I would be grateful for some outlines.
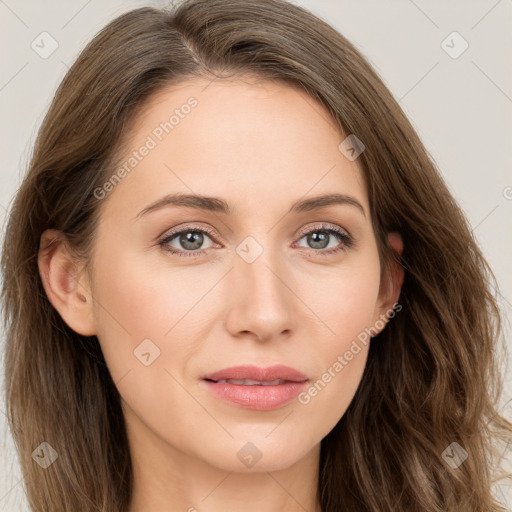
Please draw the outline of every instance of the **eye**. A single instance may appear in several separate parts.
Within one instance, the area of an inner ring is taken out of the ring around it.
[[[179,231],[175,231],[169,234],[158,243],[165,250],[174,254],[185,257],[190,256],[196,256],[204,251],[198,249],[206,249],[212,246],[210,245],[205,248],[202,247],[206,239],[212,240],[210,230],[203,228],[190,227]]]
[[[305,247],[313,250],[313,252],[323,255],[330,255],[347,249],[353,246],[353,240],[351,236],[337,227],[322,224],[311,229],[307,232],[303,233],[299,241],[305,238],[309,247]],[[330,243],[334,241],[334,246]],[[336,244],[336,239],[339,243]]]
[[[205,241],[215,239],[213,232],[209,229],[189,226],[189,227],[169,233],[157,244],[165,250],[180,257],[191,257],[200,255],[204,253],[206,249],[212,247],[212,243],[206,247],[203,246]],[[322,224],[311,229],[301,234],[300,240],[305,239],[309,247],[305,247],[316,255],[326,256],[346,250],[354,245],[352,237],[346,232],[335,226]],[[334,241],[334,246],[330,243]]]

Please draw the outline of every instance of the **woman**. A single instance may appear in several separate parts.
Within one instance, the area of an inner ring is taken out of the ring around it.
[[[128,12],[107,25],[83,51],[62,82],[40,130],[28,173],[13,203],[3,253],[5,318],[7,327],[6,379],[8,412],[31,507],[39,511],[297,510],[320,511],[503,511],[491,494],[497,440],[510,439],[511,425],[495,410],[500,388],[495,351],[500,327],[499,310],[491,291],[492,274],[472,236],[470,228],[408,120],[370,65],[342,35],[307,11],[284,1],[190,0],[169,12],[145,7]]]

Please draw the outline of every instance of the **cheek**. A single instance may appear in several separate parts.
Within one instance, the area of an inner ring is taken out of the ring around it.
[[[197,341],[202,338],[194,334],[194,315],[189,314],[197,301],[206,291],[205,283],[189,271],[186,276],[180,275],[179,271],[169,271],[169,266],[149,267],[143,256],[137,256],[126,251],[111,251],[108,258],[101,258],[95,269],[95,315],[98,331],[98,336],[106,362],[115,384],[124,401],[124,405],[137,412],[137,416],[149,420],[157,425],[166,425],[177,409],[193,408],[194,404],[177,382],[183,380],[180,372],[186,372],[187,362],[195,352]],[[199,414],[200,410],[193,410],[194,414]]]
[[[98,302],[95,312],[99,330],[105,339],[114,338],[128,339],[135,344],[145,338],[164,339],[178,322],[190,311],[208,281],[200,273],[188,271],[185,275],[180,269],[170,270],[170,266],[159,265],[158,269],[144,261],[144,255],[131,255],[127,252],[115,254],[110,252],[110,257],[99,262],[95,275],[95,298]]]
[[[200,342],[204,339],[204,319],[214,316],[214,312],[206,309],[211,307],[211,298],[207,293],[219,278],[208,269],[192,271],[188,268],[171,267],[164,257],[156,261],[146,255],[131,253],[129,248],[116,251],[114,247],[110,247],[103,252],[109,257],[98,259],[95,269],[95,316],[100,344],[109,370],[123,397],[149,405],[158,401],[158,410],[164,406],[166,395],[157,396],[160,391],[167,390],[167,398],[172,398],[170,390],[175,383],[171,375],[182,381],[189,368],[189,361],[199,349]]]
[[[378,303],[380,283],[380,267],[376,251],[362,252],[343,265],[338,268],[330,269],[328,274],[318,273],[312,277],[306,282],[302,293],[310,307],[325,324],[330,334],[329,338],[321,337],[326,342],[322,344],[322,353],[332,359],[333,354],[346,350],[347,344],[366,328],[371,327],[378,311]],[[329,361],[324,359],[324,364]]]
[[[320,317],[330,329],[330,336],[317,337],[316,350],[319,372],[311,384],[299,398],[299,403],[307,409],[312,417],[320,418],[318,422],[325,436],[345,413],[357,390],[364,371],[370,343],[370,328],[374,325],[379,290],[380,268],[376,258],[369,258],[350,268],[344,269],[333,279],[329,289],[331,293],[319,294],[315,287],[315,299]]]
[[[151,273],[146,271],[140,260],[131,256],[128,251],[116,251],[112,247],[102,253],[109,256],[97,258],[94,278],[95,282],[94,293],[95,308],[94,312],[99,339],[108,366],[115,380],[134,367],[143,366],[136,356],[137,348],[143,343],[142,347],[151,348],[151,357],[155,358],[159,351],[161,356],[163,334],[171,328],[174,317],[173,306],[176,302],[171,289],[164,281],[155,279]]]

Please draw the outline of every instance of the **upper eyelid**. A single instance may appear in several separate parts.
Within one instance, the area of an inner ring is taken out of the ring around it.
[[[336,231],[345,231],[348,236],[352,236],[347,229],[332,223],[326,222],[319,222],[319,223],[304,229],[299,232],[299,236],[303,236],[308,233],[312,231],[317,231],[334,229],[332,230]]]
[[[216,239],[216,234],[211,232],[214,231],[204,226],[196,226],[188,224],[188,225],[169,232],[164,232],[164,234],[159,237],[159,240],[163,241],[174,238],[177,235],[183,232],[196,230],[204,232],[212,238]],[[336,231],[340,230],[346,232],[347,236],[353,237],[347,229],[329,222],[318,222],[318,224],[302,229],[297,236],[301,238],[311,232],[325,230],[331,230]]]
[[[156,239],[165,239],[176,235],[185,231],[191,231],[195,230],[202,231],[209,235],[212,235],[212,230],[203,226],[196,226],[188,224],[183,227],[174,229],[174,228],[166,230],[160,235]]]

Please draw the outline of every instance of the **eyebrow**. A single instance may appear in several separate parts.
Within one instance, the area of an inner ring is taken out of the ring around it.
[[[215,212],[228,215],[233,213],[228,203],[221,198],[192,194],[175,193],[177,194],[169,194],[152,203],[139,212],[136,217],[137,218],[159,209],[169,206],[185,207]],[[289,213],[299,213],[306,212],[334,205],[348,205],[357,208],[366,217],[365,210],[359,201],[355,198],[345,194],[334,193],[332,194],[321,195],[306,199],[299,200],[293,203],[288,212]]]

